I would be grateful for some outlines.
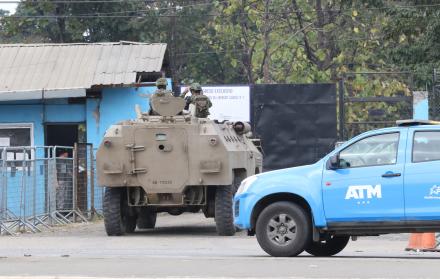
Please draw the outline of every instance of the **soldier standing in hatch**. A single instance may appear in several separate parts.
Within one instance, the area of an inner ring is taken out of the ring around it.
[[[187,101],[187,107],[184,108],[188,110],[189,105],[189,104],[193,104],[195,107],[195,117],[202,118],[206,118],[210,114],[209,112],[209,108],[213,106],[209,98],[205,95],[203,95],[202,88],[200,84],[198,83],[193,83],[189,88],[191,95],[190,97],[185,97],[185,96],[188,91],[188,89],[187,89],[179,96],[186,99]]]
[[[157,89],[156,90],[150,97],[149,101],[150,105],[149,114],[152,115],[158,115],[152,108],[151,104],[154,97],[164,97],[168,96],[172,97],[174,96],[172,92],[172,91],[166,89],[167,85],[167,79],[165,78],[159,78],[158,80],[157,78],[156,85]]]

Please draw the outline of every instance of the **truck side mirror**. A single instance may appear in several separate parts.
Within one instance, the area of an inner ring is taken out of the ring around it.
[[[340,163],[339,154],[334,154],[336,155],[331,156],[328,162],[328,169],[335,170],[339,168],[340,168]]]

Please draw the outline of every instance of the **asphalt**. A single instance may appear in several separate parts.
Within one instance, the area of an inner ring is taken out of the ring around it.
[[[404,250],[407,245],[408,234],[361,238],[349,244],[345,250],[335,257],[323,258],[312,257],[306,253],[294,258],[274,258],[267,255],[259,247],[255,237],[249,237],[242,231],[231,237],[221,237],[216,235],[214,222],[200,214],[186,214],[178,217],[162,215],[158,218],[157,229],[141,231],[129,236],[119,237],[106,237],[102,221],[85,224],[76,224],[57,228],[52,231],[35,234],[24,234],[16,237],[6,236],[0,237],[0,279],[37,277],[48,278],[96,277],[103,278],[440,278],[440,269],[439,265],[440,253],[409,252]]]

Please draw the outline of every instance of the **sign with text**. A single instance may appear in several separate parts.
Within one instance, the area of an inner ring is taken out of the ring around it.
[[[243,121],[250,122],[250,91],[249,86],[202,86],[203,94],[209,97],[213,105],[210,109],[210,119],[239,121]],[[181,92],[184,92],[186,87],[181,87]]]

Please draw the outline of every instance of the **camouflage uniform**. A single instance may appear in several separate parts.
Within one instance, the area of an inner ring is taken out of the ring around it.
[[[196,110],[195,116],[199,118],[205,118],[209,116],[210,115],[209,110],[210,107],[212,107],[212,104],[209,98],[205,95],[193,95],[191,98],[191,103],[195,104]]]
[[[190,88],[192,94],[190,99],[190,103],[194,104],[196,109],[195,116],[199,118],[205,118],[209,116],[210,115],[209,110],[210,107],[212,107],[212,103],[208,97],[202,93],[202,88],[199,83],[193,83]]]
[[[164,78],[159,78],[156,82],[157,89],[156,90],[151,96],[150,94],[149,101],[150,107],[149,114],[152,115],[159,115],[151,108],[152,99],[156,97],[164,97],[169,96],[173,97],[174,96],[172,92],[172,91],[166,89],[167,84],[167,80]]]

